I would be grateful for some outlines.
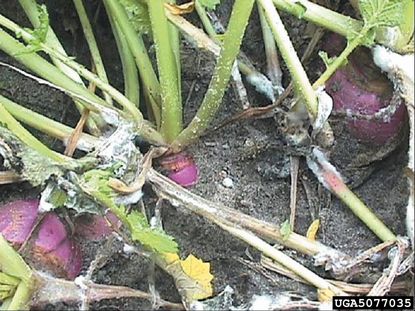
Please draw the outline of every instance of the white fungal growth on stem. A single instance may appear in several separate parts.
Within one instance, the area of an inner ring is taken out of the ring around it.
[[[373,58],[376,65],[388,74],[389,79],[393,82],[395,89],[405,101],[409,117],[409,126],[410,130],[409,139],[408,162],[407,166],[409,174],[408,179],[409,191],[409,195],[406,213],[407,213],[407,232],[412,242],[412,248],[414,248],[414,184],[413,180],[414,176],[414,54],[399,55],[382,46],[375,46],[373,49]]]

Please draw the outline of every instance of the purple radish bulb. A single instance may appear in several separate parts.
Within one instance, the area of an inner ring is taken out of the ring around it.
[[[14,246],[20,246],[27,238],[36,222],[39,202],[36,200],[19,200],[8,203],[0,208],[0,232],[4,237],[8,241]]]
[[[189,187],[193,186],[198,182],[199,174],[199,170],[193,158],[188,154],[184,152],[180,152],[180,153],[169,155],[163,158],[160,162],[161,166],[166,170],[169,178],[178,184],[184,187]]]
[[[376,119],[368,120],[353,118],[353,114],[359,114],[371,116],[383,108],[389,106],[392,100],[393,89],[390,83],[387,79],[373,63],[370,53],[367,49],[359,48],[350,56],[349,61],[346,65],[338,69],[334,75],[326,82],[326,92],[333,97],[333,111],[345,113],[347,116],[347,127],[352,135],[364,143],[375,145],[381,145],[399,134],[407,115],[406,108],[402,102],[389,120]]]

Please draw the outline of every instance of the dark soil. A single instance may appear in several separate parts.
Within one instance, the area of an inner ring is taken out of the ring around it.
[[[263,119],[234,123],[222,129],[208,134],[190,148],[200,168],[200,182],[191,190],[203,197],[272,223],[281,224],[289,218],[290,182],[289,174],[284,177],[282,168],[287,164],[287,155],[282,147],[284,143],[274,119]],[[182,257],[192,254],[212,264],[215,293],[220,293],[228,284],[235,290],[235,305],[248,303],[253,295],[274,294],[290,291],[316,301],[316,290],[273,272],[264,275],[243,264],[242,259],[258,262],[260,256],[258,252],[202,218],[175,207],[165,204],[163,214],[165,230],[175,238],[180,246]],[[295,231],[304,235],[314,218],[320,218],[322,222],[317,240],[353,256],[381,242],[342,203],[321,187],[309,171],[304,160],[300,161],[297,213]],[[396,234],[405,235],[404,218],[407,195],[406,181],[402,174],[406,159],[406,138],[404,143],[386,159],[377,164],[373,172],[355,191]],[[179,302],[180,298],[170,277],[157,269],[152,274],[152,266],[147,259],[124,254],[117,242],[106,244],[102,242],[85,245],[84,269],[88,268],[90,262],[101,248],[110,246],[111,254],[105,265],[95,273],[94,281],[107,284],[123,285],[147,291],[149,278],[154,277],[157,290],[163,299]],[[15,72],[0,66],[0,92],[16,102],[74,127],[79,117],[70,100],[63,94],[23,77]],[[192,117],[202,99],[211,75],[215,60],[206,53],[195,50],[183,42],[183,98],[187,98],[186,121]],[[69,52],[85,65],[89,64],[88,52],[76,17],[71,15],[71,1],[49,1],[52,25],[62,39]],[[331,122],[335,132],[336,143],[332,151],[332,162],[341,169],[360,153],[371,149],[350,137],[342,120],[337,118]],[[101,27],[97,34],[111,81],[117,87],[122,89],[121,67],[110,30],[102,7],[96,23]],[[265,73],[265,62],[258,16],[255,10],[242,48],[261,71]],[[133,299],[121,299],[95,303],[90,307],[97,310],[150,309],[150,302]],[[41,189],[33,189],[25,183],[0,187],[0,202],[4,203],[17,198],[38,196]],[[299,54],[304,50],[309,39],[299,35],[305,32],[306,24],[283,14]],[[242,110],[233,89],[229,88],[217,117],[216,124]],[[0,12],[22,25],[29,26],[16,1],[0,1]],[[267,105],[266,99],[249,89],[252,106]],[[43,141],[58,150],[62,150],[62,144],[34,131]],[[312,259],[290,250],[285,251],[312,268]],[[231,6],[231,1],[222,1],[226,4],[217,12],[225,22]],[[311,77],[315,76],[318,61],[315,54],[307,69]],[[233,188],[227,188],[222,183],[226,176],[233,180]],[[151,210],[155,203],[155,197],[149,192],[147,203]],[[4,54],[0,52],[0,61],[18,65]],[[87,4],[92,13],[96,11],[98,1],[91,1]],[[70,309],[74,307],[62,305],[47,307],[51,309]],[[284,85],[288,85],[289,77],[285,70]],[[317,272],[324,276],[324,270],[313,268]],[[307,197],[303,183],[310,190]]]

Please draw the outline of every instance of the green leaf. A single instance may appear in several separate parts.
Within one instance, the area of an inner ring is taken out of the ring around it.
[[[151,23],[147,6],[145,1],[139,0],[119,0],[119,2],[124,8],[126,12],[130,22],[135,30],[139,33],[147,34],[151,34]]]
[[[163,231],[161,229],[151,228],[147,222],[144,215],[137,211],[132,211],[127,217],[128,222],[130,226],[131,236],[133,240],[138,241],[143,245],[157,252],[162,253],[178,253],[178,246],[171,236],[168,235]]]
[[[288,220],[287,220],[285,221],[284,221],[280,228],[280,233],[282,236],[284,241],[285,240],[286,240],[292,232],[291,226]]]
[[[29,181],[31,185],[36,186],[42,185],[52,176],[61,176],[64,172],[64,167],[59,165],[58,163],[43,155],[34,149],[26,145],[9,130],[7,128],[0,126],[0,143],[9,148],[0,149],[0,153],[7,161],[9,166],[21,175],[24,179]]]
[[[220,5],[220,0],[197,0],[200,4],[210,10],[214,10],[219,3]]]
[[[365,22],[365,26],[369,28],[376,27],[386,26],[391,27],[399,25],[401,23],[403,15],[403,5],[401,0],[359,0],[359,8],[364,21]]]

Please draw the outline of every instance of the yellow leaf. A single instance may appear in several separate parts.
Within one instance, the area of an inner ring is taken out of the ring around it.
[[[319,219],[315,219],[310,226],[307,231],[306,237],[310,240],[314,241],[316,240],[316,236],[319,229],[320,224],[320,220]]]
[[[183,270],[186,274],[197,282],[203,289],[204,293],[200,292],[197,296],[192,298],[197,299],[204,299],[209,297],[213,295],[213,290],[211,282],[213,280],[213,276],[210,272],[210,263],[206,263],[199,259],[194,256],[195,255],[190,254],[184,261],[181,261],[181,265]]]

